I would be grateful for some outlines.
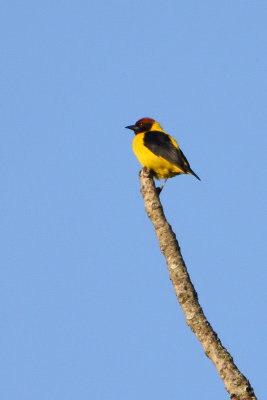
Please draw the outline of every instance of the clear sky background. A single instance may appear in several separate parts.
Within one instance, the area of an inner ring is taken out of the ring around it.
[[[222,400],[229,398],[215,368],[188,327],[176,299],[152,226],[145,213],[138,177],[140,166],[132,151],[133,133],[123,128],[142,117],[154,117],[176,138],[201,182],[190,176],[181,176],[168,181],[161,196],[166,215],[176,233],[191,277],[206,315],[240,369],[251,382],[259,399],[267,398],[266,351],[267,346],[266,305],[266,146],[266,58],[267,6],[265,1],[172,1],[146,0],[132,1],[11,1],[0,1],[0,73],[1,193],[0,199],[1,237],[1,262],[0,397],[5,400],[144,399]]]

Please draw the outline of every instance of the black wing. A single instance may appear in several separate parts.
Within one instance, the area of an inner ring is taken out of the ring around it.
[[[179,150],[175,147],[171,141],[170,136],[160,131],[150,131],[145,133],[144,138],[144,145],[153,153],[158,156],[160,156],[178,167],[186,172],[188,163],[186,159]]]
[[[197,179],[201,180],[194,172],[190,167],[189,163],[181,150],[176,148],[171,141],[170,136],[160,131],[150,131],[145,133],[144,138],[144,145],[153,153],[158,156],[160,156],[176,166],[186,173],[188,172],[194,175]]]

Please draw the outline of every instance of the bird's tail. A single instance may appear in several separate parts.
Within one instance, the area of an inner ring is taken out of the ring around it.
[[[196,177],[200,182],[201,180],[195,172],[190,168],[188,172],[187,173],[192,175]]]
[[[183,162],[185,166],[185,173],[190,174],[196,177],[199,181],[201,180],[198,176],[191,168],[186,158],[181,149],[180,148],[181,157],[182,155]]]

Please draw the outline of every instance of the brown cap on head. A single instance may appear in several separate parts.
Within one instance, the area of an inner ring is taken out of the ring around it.
[[[136,134],[148,131],[150,130],[152,126],[155,121],[155,120],[152,119],[147,117],[139,120],[135,123],[135,125],[128,126],[125,128],[133,130],[135,133]]]
[[[146,124],[150,124],[152,125],[155,121],[155,120],[148,117],[144,117],[146,118],[142,118],[137,121],[136,124],[138,126]]]

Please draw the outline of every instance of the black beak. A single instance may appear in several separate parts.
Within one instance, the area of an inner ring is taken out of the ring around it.
[[[136,127],[136,125],[129,125],[131,126],[126,126],[125,128],[135,131],[139,128]]]

